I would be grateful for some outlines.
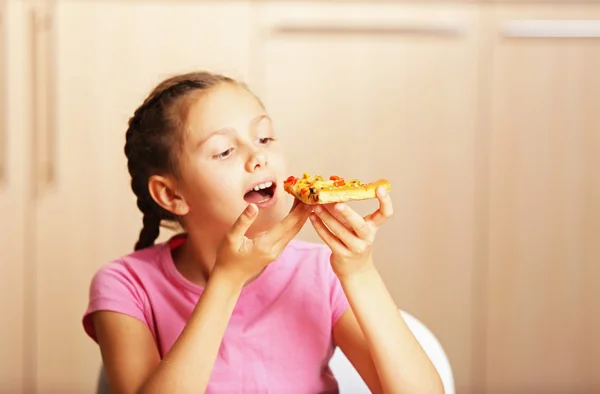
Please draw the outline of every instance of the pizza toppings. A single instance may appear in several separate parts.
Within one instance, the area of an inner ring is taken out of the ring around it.
[[[297,179],[293,176],[291,176],[287,178],[284,182],[284,184],[288,184],[293,185],[297,182]]]
[[[326,204],[335,202],[376,198],[376,190],[378,186],[384,186],[389,192],[390,188],[389,180],[381,179],[375,182],[367,183],[363,183],[357,179],[352,179],[347,181],[342,177],[336,175],[332,175],[327,179],[320,175],[311,175],[305,172],[302,177],[297,178],[293,176],[288,177],[283,184],[285,190],[307,204]]]
[[[334,175],[330,177],[330,180],[333,181],[333,185],[337,187],[345,185],[345,182],[343,178]]]
[[[336,175],[330,176],[328,180],[319,175],[312,176],[307,173],[304,173],[302,178],[297,178],[293,176],[288,177],[284,182],[284,186],[300,188],[301,192],[316,194],[318,190],[328,190],[348,186],[358,187],[362,185],[362,183],[355,179],[348,181],[341,177]]]

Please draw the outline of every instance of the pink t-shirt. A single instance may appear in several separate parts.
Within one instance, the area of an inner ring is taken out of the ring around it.
[[[326,246],[295,240],[290,242],[280,258],[268,266],[258,278],[243,288],[228,325],[213,369],[207,393],[337,393],[338,385],[327,366],[335,348],[332,335],[332,326],[349,305],[339,281],[332,270],[329,261],[330,251]],[[186,240],[179,235],[167,242],[127,255],[100,268],[91,281],[89,305],[82,319],[86,333],[96,341],[91,313],[101,310],[116,311],[138,319],[149,327],[162,357],[167,353],[184,327],[203,290],[183,277],[176,268],[170,251]]]

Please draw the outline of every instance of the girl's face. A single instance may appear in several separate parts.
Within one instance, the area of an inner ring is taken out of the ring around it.
[[[188,211],[184,218],[186,227],[194,226],[194,222],[218,231],[228,229],[237,219],[249,203],[255,203],[259,209],[259,215],[251,230],[253,233],[267,230],[285,215],[285,194],[282,183],[286,176],[285,159],[270,119],[257,99],[243,87],[227,83],[223,83],[206,92],[202,92],[189,107],[182,154],[179,161],[180,175],[177,185],[177,190],[187,204]]]

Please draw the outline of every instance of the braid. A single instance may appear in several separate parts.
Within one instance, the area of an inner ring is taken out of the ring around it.
[[[145,212],[143,216],[143,226],[140,232],[139,238],[135,245],[134,250],[138,251],[137,250],[152,246],[159,235],[160,217],[150,212]]]
[[[133,175],[132,180],[132,188],[137,197],[137,203],[138,209],[143,213],[143,226],[140,232],[139,239],[135,245],[134,250],[142,249],[151,246],[159,236],[160,230],[161,216],[167,217],[168,213],[155,203],[149,192],[146,183],[148,178]],[[133,173],[137,175],[142,173],[136,172]]]
[[[128,168],[131,178],[131,187],[137,198],[137,205],[143,216],[143,225],[134,249],[137,250],[152,246],[159,235],[161,222],[166,221],[176,222],[178,218],[172,213],[164,209],[155,202],[148,189],[148,180],[153,173],[177,173],[176,149],[181,142],[182,130],[187,115],[183,109],[178,108],[177,104],[194,90],[207,90],[222,82],[234,82],[234,80],[224,76],[204,72],[179,75],[165,80],[155,88],[129,120],[124,151],[128,161]]]

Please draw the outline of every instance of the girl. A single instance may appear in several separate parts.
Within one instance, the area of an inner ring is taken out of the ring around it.
[[[241,83],[224,76],[201,72],[176,76],[160,83],[130,119],[125,147],[132,188],[143,216],[143,227],[134,252],[99,268],[91,283],[89,306],[82,320],[86,332],[99,346],[112,394],[155,393],[337,393],[338,386],[327,365],[337,344],[374,393],[443,393],[442,385],[436,370],[404,322],[372,261],[372,247],[377,229],[392,213],[391,196],[379,191],[380,208],[363,219],[346,204],[312,208],[296,200],[289,213],[285,213],[283,182],[287,177],[283,154],[273,126],[261,102]],[[186,232],[162,244],[154,245],[162,221],[178,222]],[[308,219],[326,245],[310,244],[293,239]]]

